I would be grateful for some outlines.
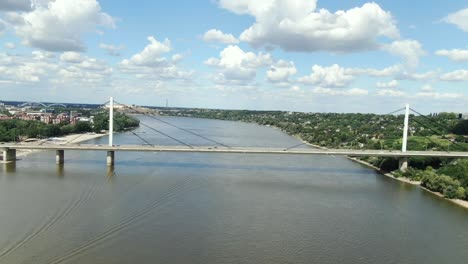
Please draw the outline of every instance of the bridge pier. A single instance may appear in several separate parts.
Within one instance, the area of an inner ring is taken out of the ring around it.
[[[112,166],[114,165],[115,157],[115,152],[113,151],[107,151],[107,164],[108,166]]]
[[[56,150],[56,163],[59,164],[63,164],[64,162],[64,150]]]
[[[6,148],[7,149],[3,149],[3,161],[5,162],[9,162],[16,161],[16,149],[12,149]]]
[[[407,170],[408,168],[408,158],[406,157],[402,157],[404,158],[400,158],[399,161],[399,167],[400,171],[404,171],[403,172]]]

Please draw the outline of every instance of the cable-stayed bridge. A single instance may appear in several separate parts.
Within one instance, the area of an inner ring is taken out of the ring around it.
[[[433,157],[456,158],[468,158],[468,152],[452,151],[415,151],[407,150],[407,142],[409,122],[409,113],[412,111],[422,116],[420,113],[408,107],[408,105],[404,108],[393,111],[390,115],[405,109],[405,115],[402,139],[402,147],[401,151],[391,150],[368,150],[309,148],[296,148],[306,143],[284,148],[233,147],[232,147],[201,134],[181,127],[139,110],[135,107],[129,107],[137,113],[142,114],[155,120],[203,139],[211,144],[210,146],[193,146],[188,143],[174,137],[150,125],[140,122],[141,125],[180,144],[176,146],[168,146],[154,145],[146,139],[135,133],[131,132],[134,136],[139,138],[144,144],[140,145],[115,145],[113,141],[113,130],[114,102],[112,97],[110,101],[103,104],[109,107],[109,145],[75,144],[68,145],[14,144],[1,144],[0,148],[3,152],[3,160],[7,162],[12,162],[16,160],[16,150],[41,150],[56,151],[56,162],[60,164],[64,163],[64,154],[65,150],[82,151],[100,151],[107,152],[107,164],[111,166],[115,163],[115,152],[151,152],[206,153],[219,154],[223,153],[254,154],[295,155],[333,155],[359,157],[393,157],[400,160],[400,169],[405,170],[408,165],[408,158],[413,157]]]

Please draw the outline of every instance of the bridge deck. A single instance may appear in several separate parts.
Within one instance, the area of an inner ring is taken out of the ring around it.
[[[433,151],[409,151],[405,152],[386,150],[360,150],[338,149],[327,149],[305,148],[287,150],[279,148],[255,148],[241,147],[231,148],[217,147],[199,146],[191,148],[183,146],[152,146],[130,145],[117,145],[113,146],[101,145],[80,144],[74,145],[43,145],[21,144],[1,144],[0,149],[33,150],[63,150],[86,151],[123,151],[146,152],[178,152],[219,153],[229,153],[252,154],[282,154],[313,155],[327,155],[360,156],[400,157],[436,157],[459,158],[468,158],[468,152],[455,152]]]

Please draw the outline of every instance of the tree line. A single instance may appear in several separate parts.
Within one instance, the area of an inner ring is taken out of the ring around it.
[[[11,142],[20,141],[26,138],[43,138],[54,137],[77,133],[95,132],[98,133],[104,130],[108,130],[109,118],[108,111],[95,114],[93,123],[87,122],[80,122],[80,121],[73,125],[66,122],[58,124],[46,124],[40,121],[36,121],[13,119],[0,121],[0,142]],[[115,113],[114,118],[114,130],[118,132],[121,131],[139,126],[139,120],[133,117],[120,113]]]

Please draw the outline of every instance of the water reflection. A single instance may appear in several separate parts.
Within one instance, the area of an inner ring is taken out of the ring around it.
[[[7,174],[12,174],[16,172],[16,163],[14,160],[13,162],[9,162],[3,163],[3,171]]]
[[[113,181],[113,179],[115,175],[115,166],[113,165],[108,165],[107,168],[106,177],[107,175],[107,180],[109,181]]]
[[[57,177],[58,176],[60,178],[64,177],[65,173],[64,167],[64,163],[58,163],[56,166]]]

